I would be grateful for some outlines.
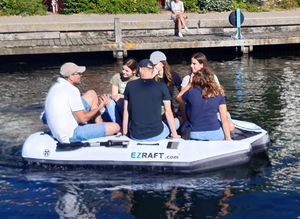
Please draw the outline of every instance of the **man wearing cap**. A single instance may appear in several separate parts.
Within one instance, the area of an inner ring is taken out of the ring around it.
[[[96,122],[100,124],[87,124],[87,122],[96,117],[99,113],[109,102],[108,96],[102,95],[99,102],[96,92],[91,90],[84,94],[82,99],[79,89],[74,86],[80,84],[82,75],[86,68],[85,66],[79,66],[71,62],[69,62],[62,65],[60,69],[61,77],[58,78],[56,83],[51,87],[46,98],[45,105],[45,111],[47,123],[54,137],[61,143],[66,143],[79,141],[115,134],[121,129],[117,123],[103,123],[101,118]]]
[[[128,82],[124,94],[124,103],[123,126],[123,135],[128,135],[129,134],[132,139],[143,141],[157,141],[166,138],[170,133],[169,129],[166,124],[162,122],[161,111],[161,104],[163,103],[165,108],[167,121],[173,137],[176,138],[180,138],[176,131],[175,124],[170,102],[171,98],[168,89],[164,83],[153,81],[153,63],[148,59],[144,59],[139,63],[140,71],[140,79]]]

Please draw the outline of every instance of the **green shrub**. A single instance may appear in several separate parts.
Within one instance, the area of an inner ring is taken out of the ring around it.
[[[257,12],[273,10],[280,9],[290,9],[299,7],[300,3],[300,0],[254,0],[234,0],[234,9],[238,8],[245,9],[250,12]]]
[[[199,10],[198,4],[198,0],[182,0],[184,4],[184,8],[186,12],[198,12]]]
[[[285,9],[290,9],[298,7],[299,3],[299,0],[298,1],[298,2],[295,0],[281,0],[279,3],[279,7]]]
[[[218,12],[224,11],[228,11],[232,9],[233,7],[233,0],[199,0],[198,3],[198,5],[201,11],[205,12],[208,11],[220,11]]]
[[[253,1],[252,0],[252,4],[250,1],[246,2],[242,1],[243,0],[237,1],[239,0],[235,0],[233,6],[234,4],[233,9],[236,10],[237,8],[244,9],[245,9],[250,12],[260,12],[267,11],[267,9],[262,7],[261,2]]]
[[[0,0],[0,14],[3,15],[45,15],[47,11],[47,7],[44,5],[42,0]]]
[[[159,5],[157,0],[75,0],[77,1],[71,0],[64,0],[63,2],[64,6],[64,10],[66,14],[89,13],[93,13],[102,14],[106,13],[113,14],[120,14],[143,13],[158,13],[160,10]]]

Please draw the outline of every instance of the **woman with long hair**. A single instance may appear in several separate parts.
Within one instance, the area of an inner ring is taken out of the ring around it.
[[[218,85],[219,83],[219,81],[217,77],[213,72],[212,68],[211,67],[208,62],[207,58],[203,53],[199,52],[198,52],[194,54],[193,54],[191,58],[192,59],[191,66],[191,73],[185,76],[182,81],[181,85],[181,89],[182,89],[188,85],[191,75],[199,71],[204,68],[207,71],[212,72],[213,74],[214,79]]]
[[[167,58],[163,52],[159,51],[154,51],[150,56],[150,61],[153,63],[154,67],[154,75],[153,77],[155,81],[165,83],[169,91],[171,98],[171,106],[172,112],[175,112],[175,109],[174,104],[176,96],[175,91],[175,86],[177,90],[177,92],[180,91],[181,87],[181,83],[182,81],[180,76],[176,72],[172,71],[171,70],[169,65],[167,61]],[[176,129],[178,129],[180,125],[181,121],[181,119],[177,118],[175,118]],[[166,118],[165,109],[162,105],[162,109],[161,113],[164,121]]]
[[[187,86],[181,90],[176,99],[180,105],[188,104],[190,109],[190,116],[189,121],[191,125],[191,129],[190,138],[198,140],[231,140],[230,131],[231,130],[228,115],[224,91],[222,87],[215,80],[213,71],[209,66],[206,59],[199,62],[192,55],[191,64],[191,69],[196,65],[200,64],[201,66],[200,70],[192,73],[189,82]],[[218,112],[221,119],[221,125],[218,117]]]
[[[172,109],[174,112],[174,103],[173,103],[176,97],[175,94],[175,86],[178,91],[182,90],[181,89],[181,85],[182,81],[180,76],[176,72],[172,71],[171,70],[169,65],[167,61],[167,58],[163,52],[159,51],[156,51],[150,54],[150,61],[153,63],[154,67],[154,75],[155,73],[154,79],[155,81],[162,82],[166,84],[172,99],[171,104]]]

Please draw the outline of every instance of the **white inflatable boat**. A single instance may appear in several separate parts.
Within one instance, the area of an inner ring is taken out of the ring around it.
[[[79,142],[67,144],[58,143],[53,137],[46,133],[42,132],[35,133],[28,137],[23,146],[22,151],[22,156],[24,160],[28,162],[63,165],[93,165],[118,168],[132,167],[138,169],[149,168],[163,171],[190,172],[199,172],[208,171],[234,165],[240,165],[248,162],[253,154],[257,154],[262,152],[266,152],[270,144],[270,139],[268,133],[263,129],[252,123],[237,120],[233,120],[237,129],[232,135],[234,141],[201,141],[178,139],[169,138],[155,142],[141,142],[132,140],[125,136],[111,136],[94,139],[84,142]]]

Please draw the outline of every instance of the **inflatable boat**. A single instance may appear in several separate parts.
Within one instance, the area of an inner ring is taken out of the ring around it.
[[[66,144],[58,143],[50,134],[43,132],[38,132],[31,135],[27,138],[22,148],[22,158],[27,162],[63,165],[95,165],[105,167],[121,168],[130,167],[136,169],[142,169],[147,168],[165,171],[188,172],[202,172],[247,163],[253,154],[263,153],[267,151],[270,144],[270,139],[267,131],[252,123],[237,120],[233,120],[236,128],[232,135],[233,141],[200,141],[169,138],[154,142],[146,142],[136,141],[124,136],[115,135],[89,140],[89,141]]]

